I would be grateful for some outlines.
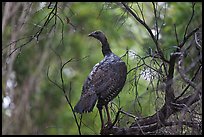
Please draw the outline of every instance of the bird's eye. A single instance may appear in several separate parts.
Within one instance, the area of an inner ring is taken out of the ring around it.
[[[95,34],[99,34],[99,32],[95,32]]]

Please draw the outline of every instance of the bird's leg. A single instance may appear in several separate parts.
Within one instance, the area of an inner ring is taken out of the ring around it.
[[[109,104],[105,105],[105,107],[107,114],[108,121],[107,124],[108,126],[112,125],[112,124],[109,111],[108,109],[108,105]]]
[[[101,129],[103,129],[105,127],[102,114],[102,106],[97,105],[97,107],[99,111],[101,122]]]

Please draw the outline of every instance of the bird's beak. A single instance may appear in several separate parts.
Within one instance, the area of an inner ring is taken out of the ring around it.
[[[89,37],[93,37],[94,36],[93,33],[93,32],[88,35]]]

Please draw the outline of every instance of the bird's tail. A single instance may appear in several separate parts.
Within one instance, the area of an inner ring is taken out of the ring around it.
[[[83,96],[82,95],[79,101],[75,107],[74,106],[74,111],[81,114],[81,113],[90,112],[92,111],[94,106],[95,106],[97,99],[97,95],[94,93],[90,94],[87,94]]]

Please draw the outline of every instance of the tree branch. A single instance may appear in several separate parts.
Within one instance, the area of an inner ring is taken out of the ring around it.
[[[109,128],[105,128],[103,132],[106,134],[121,135],[133,135],[144,134],[148,134],[163,127],[167,126],[171,126],[179,123],[180,122],[180,124],[186,125],[190,127],[196,127],[196,128],[200,127],[199,123],[186,122],[182,121],[175,122],[166,122],[166,121],[171,115],[176,113],[187,107],[188,107],[195,103],[201,99],[198,95],[199,94],[201,94],[201,92],[197,92],[197,93],[195,96],[194,94],[182,99],[171,105],[170,113],[166,113],[166,109],[167,105],[165,103],[164,105],[157,113],[151,116],[144,118],[140,119],[132,124],[129,128],[122,128],[114,126],[110,129]],[[181,107],[178,107],[179,106]]]
[[[165,59],[163,53],[160,48],[158,42],[158,41],[155,37],[148,25],[137,16],[129,7],[130,6],[127,6],[123,1],[122,4],[125,8],[138,22],[144,26],[149,33],[155,44],[157,49],[160,56],[163,61],[169,63],[169,61]]]

